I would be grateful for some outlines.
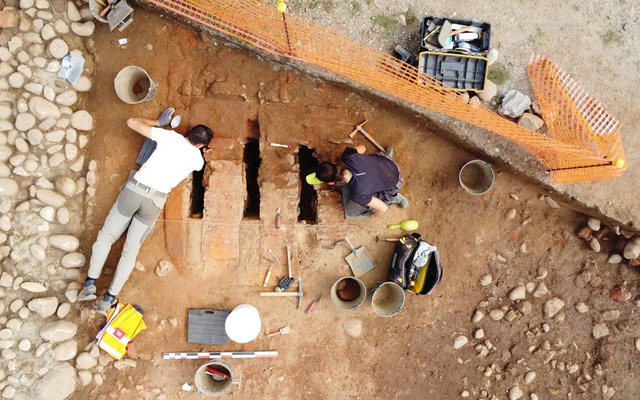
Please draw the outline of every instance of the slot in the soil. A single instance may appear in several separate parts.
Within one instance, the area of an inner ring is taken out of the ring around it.
[[[318,165],[318,160],[313,154],[313,149],[303,145],[299,147],[298,156],[301,184],[301,188],[299,204],[299,213],[298,220],[299,222],[304,221],[311,224],[317,224],[317,194],[314,187],[306,182],[305,178],[307,175],[315,172]]]
[[[249,139],[244,148],[243,161],[245,165],[246,183],[247,196],[245,204],[244,217],[246,219],[260,219],[260,190],[258,182],[258,173],[261,162],[259,144],[258,139]]]
[[[200,219],[203,217],[204,204],[205,188],[203,183],[204,177],[205,166],[199,171],[194,171],[192,177],[191,207],[191,218]]]

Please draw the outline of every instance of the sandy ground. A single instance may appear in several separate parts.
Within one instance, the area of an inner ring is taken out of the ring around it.
[[[231,360],[242,382],[226,397],[240,399],[380,399],[457,398],[466,390],[473,399],[503,398],[517,384],[527,396],[534,391],[541,399],[568,398],[601,399],[609,386],[615,388],[615,399],[640,398],[640,381],[634,377],[637,355],[633,342],[640,332],[634,299],[638,294],[639,273],[625,265],[607,265],[607,255],[594,253],[572,233],[580,216],[568,209],[552,209],[529,184],[497,168],[495,186],[486,196],[469,196],[457,184],[457,168],[475,157],[430,132],[428,127],[396,114],[393,108],[354,95],[343,90],[267,64],[250,54],[138,9],[134,23],[123,33],[109,33],[103,25],[96,31],[96,83],[87,104],[96,114],[96,130],[90,144],[89,157],[99,161],[97,203],[82,242],[86,255],[139,150],[143,140],[125,127],[127,116],[155,117],[165,106],[176,105],[185,111],[185,126],[206,115],[189,115],[189,107],[211,97],[217,100],[217,127],[223,137],[246,140],[248,120],[234,120],[243,106],[249,117],[284,107],[288,112],[278,114],[286,127],[302,125],[311,106],[323,111],[325,131],[290,130],[290,142],[313,143],[317,155],[336,157],[342,148],[321,138],[346,136],[355,124],[368,117],[370,133],[385,145],[392,145],[407,182],[403,192],[412,204],[408,210],[393,208],[379,220],[360,220],[334,226],[298,224],[285,227],[294,253],[294,274],[303,277],[305,293],[302,309],[323,293],[322,302],[310,316],[296,309],[296,300],[260,299],[257,294],[270,262],[259,243],[273,238],[276,230],[254,221],[240,222],[241,256],[238,260],[211,263],[204,268],[174,270],[161,279],[152,272],[157,262],[167,257],[162,221],[139,255],[147,270],[135,271],[121,294],[121,300],[142,306],[149,329],[138,335],[127,357],[137,361],[137,367],[122,370],[108,369],[102,387],[89,386],[73,396],[77,399],[203,398],[195,393],[180,391],[184,382],[193,383],[193,374],[202,361],[162,361],[162,351],[279,350],[280,358],[269,360]],[[408,296],[403,312],[388,320],[375,315],[368,302],[356,311],[340,311],[329,301],[328,290],[335,280],[350,273],[343,259],[350,251],[343,247],[328,252],[320,247],[344,229],[358,246],[367,245],[379,266],[362,278],[367,286],[386,276],[393,245],[375,242],[375,235],[399,235],[386,229],[386,225],[409,217],[420,221],[420,232],[441,250],[445,279],[430,297]],[[259,309],[266,332],[290,325],[292,334],[270,340],[262,336],[248,345],[209,346],[186,344],[187,308],[231,309],[241,303],[251,303]],[[159,85],[154,101],[130,107],[117,100],[112,88],[113,77],[124,66],[133,64],[145,68]],[[190,95],[168,91],[186,76],[196,76],[211,63],[232,94],[210,93],[193,79]],[[518,304],[506,297],[513,287],[529,283],[545,282],[550,292],[536,298],[526,293],[533,310],[523,315]],[[518,314],[512,322],[492,320],[488,315],[475,324],[470,321],[476,309],[487,312],[504,307]],[[619,309],[619,319],[606,322],[611,334],[601,340],[592,339],[593,325],[602,322],[602,311]],[[269,87],[286,87],[289,103],[258,99],[262,81]],[[554,319],[545,317],[542,304],[551,297],[560,297],[566,305]],[[521,61],[514,54],[518,41],[499,41],[504,63]],[[631,301],[619,302],[609,299],[609,291],[621,284],[631,293]],[[483,3],[473,3],[464,14],[491,21]],[[106,287],[123,241],[114,246],[101,287]],[[452,347],[455,338],[464,334],[471,342],[457,351]],[[589,271],[588,284],[576,286],[576,274]],[[508,5],[513,8],[514,22],[523,20],[526,9]],[[524,384],[523,375],[531,369],[538,374],[533,383]],[[580,315],[573,306],[584,301],[592,311]],[[484,288],[477,282],[486,274],[493,275],[493,282]],[[620,90],[607,93],[623,101],[632,100]],[[585,63],[572,62],[574,66],[597,76]],[[492,342],[488,354],[477,355],[486,341]],[[484,339],[473,339],[476,329],[484,329]],[[127,36],[129,43],[122,49],[116,39]],[[262,221],[273,221],[272,212],[263,212]],[[84,336],[89,339],[92,327],[86,320]],[[175,329],[165,321],[173,316],[179,323]],[[443,6],[435,15],[456,11]],[[505,217],[511,209],[517,210],[513,219]],[[546,278],[537,279],[542,269],[548,272]],[[240,101],[239,86],[248,99]],[[237,131],[220,129],[237,124]],[[541,46],[553,39],[537,39]],[[582,5],[568,8],[580,12]]]

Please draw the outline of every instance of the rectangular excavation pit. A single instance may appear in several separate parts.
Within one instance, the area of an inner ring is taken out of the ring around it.
[[[313,185],[309,185],[306,181],[306,177],[307,175],[315,172],[318,165],[318,160],[313,154],[313,149],[301,144],[298,153],[298,159],[301,183],[299,203],[299,210],[298,221],[301,222],[303,221],[310,224],[317,224],[317,210],[318,202],[316,190]]]
[[[203,182],[204,178],[204,172],[207,167],[206,164],[201,170],[193,172],[192,177],[191,205],[190,210],[190,217],[194,219],[202,219],[204,210],[204,198],[206,189]]]
[[[259,145],[259,141],[256,139],[249,139],[244,147],[243,159],[245,170],[246,190],[247,196],[245,201],[245,205],[243,219],[260,219],[260,188],[258,182],[258,175],[261,162]]]

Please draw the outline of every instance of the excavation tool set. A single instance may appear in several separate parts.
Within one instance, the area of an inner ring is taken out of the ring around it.
[[[417,58],[402,46],[396,46],[395,55],[403,61],[417,66],[420,71],[456,90],[480,92],[484,90],[486,80],[488,72],[488,62],[486,55],[490,49],[491,24],[473,19],[449,19],[427,16],[422,21],[420,37],[419,53]],[[418,84],[429,86],[434,85],[429,79],[418,77]]]

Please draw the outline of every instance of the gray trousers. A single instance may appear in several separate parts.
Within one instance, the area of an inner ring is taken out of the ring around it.
[[[350,199],[350,192],[347,184],[340,187],[343,201],[345,215],[345,219],[350,220],[361,218],[370,218],[374,211],[371,207],[361,205]],[[376,197],[381,200],[387,205],[392,205],[398,203],[398,201],[396,197],[404,181],[398,166],[399,176],[399,180],[394,188],[386,191],[372,194],[372,196]],[[396,162],[384,152],[378,152],[377,154],[389,159],[389,160]]]
[[[128,228],[125,244],[111,284],[108,292],[113,295],[118,295],[133,269],[141,246],[144,241],[152,231],[156,221],[163,208],[166,197],[154,196],[131,182],[127,182],[109,213],[92,249],[88,277],[92,279],[99,278],[112,245],[117,241]]]

